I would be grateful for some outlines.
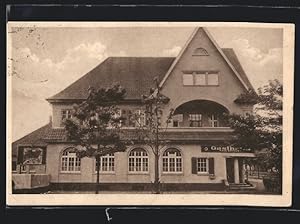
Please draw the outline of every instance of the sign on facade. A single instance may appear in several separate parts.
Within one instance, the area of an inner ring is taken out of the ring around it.
[[[247,152],[251,152],[251,149],[244,149],[240,147],[226,146],[212,145],[210,146],[201,146],[201,150],[204,152],[218,152],[225,153],[229,153],[233,152],[231,153]]]

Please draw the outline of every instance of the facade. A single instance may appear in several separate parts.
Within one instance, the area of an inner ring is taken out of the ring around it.
[[[234,135],[233,131],[222,117],[222,113],[232,113],[241,114],[252,113],[252,105],[239,104],[235,100],[241,94],[253,88],[232,49],[221,49],[205,28],[196,28],[184,47],[176,58],[160,57],[110,57],[81,78],[59,93],[46,100],[52,105],[52,118],[50,123],[19,140],[13,143],[13,172],[22,173],[41,173],[50,175],[50,184],[55,188],[79,188],[86,189],[96,183],[96,168],[95,159],[87,158],[79,159],[71,149],[75,146],[67,141],[62,121],[70,117],[73,104],[80,102],[88,97],[88,88],[91,86],[95,88],[107,87],[116,82],[126,89],[126,100],[119,106],[123,119],[122,128],[128,137],[133,136],[136,123],[129,118],[135,113],[143,114],[143,105],[141,101],[141,95],[149,93],[149,89],[154,86],[153,78],[158,77],[161,88],[161,93],[168,98],[162,112],[162,123],[167,120],[170,109],[174,109],[174,115],[165,135],[170,144],[163,149],[159,159],[160,181],[165,189],[204,190],[222,189],[229,184],[245,184],[244,167],[244,158],[254,157],[253,152],[235,148],[230,145]],[[107,155],[101,158],[100,169],[100,179],[103,189],[120,190],[128,189],[139,190],[147,190],[154,181],[154,155],[150,148],[144,145],[131,145],[126,151]],[[30,160],[26,152],[32,148],[39,156],[34,160]]]

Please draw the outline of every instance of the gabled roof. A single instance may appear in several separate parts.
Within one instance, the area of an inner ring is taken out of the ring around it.
[[[154,78],[157,77],[161,81],[175,58],[169,57],[109,57],[107,59],[85,75],[62,91],[47,100],[51,101],[56,100],[75,99],[86,99],[88,95],[88,90],[89,86],[97,88],[103,88],[110,87],[113,83],[117,83],[127,90],[125,99],[141,99],[142,94],[149,94],[150,87],[154,87]]]
[[[202,29],[219,52],[228,65],[229,66],[240,81],[246,90],[253,89],[252,84],[248,85],[249,81],[248,78],[245,76],[244,78],[242,75],[241,76],[237,70],[237,68],[233,65],[234,63],[241,67],[239,62],[234,59],[230,60],[225,53],[218,45],[214,39],[207,30],[208,29],[201,27],[197,27],[199,28],[195,28],[195,29],[184,46],[181,50],[179,54],[174,61],[167,72],[160,84],[160,87],[162,87],[165,82],[182,56],[185,51],[192,41],[199,30]],[[234,53],[234,55],[227,54],[230,55],[232,57],[236,57]],[[247,80],[244,80],[244,79],[245,77],[247,78]]]
[[[232,48],[222,48],[222,50],[231,63],[234,67],[235,69],[241,77],[242,79],[250,89],[254,90],[254,89],[246,74],[239,61],[237,56]]]
[[[44,140],[45,136],[47,136],[50,131],[52,127],[52,125],[51,123],[47,123],[49,124],[43,126],[18,140],[12,143],[12,151],[13,155],[16,155],[17,153],[18,147],[19,145],[30,146],[46,146],[47,144]]]
[[[83,100],[87,98],[88,94],[88,88],[91,86],[97,88],[103,88],[110,87],[113,83],[117,83],[127,90],[125,100],[140,100],[142,95],[148,94],[150,88],[154,87],[154,78],[157,77],[161,87],[166,80],[181,57],[181,56],[196,34],[199,29],[203,29],[204,31],[220,53],[223,58],[246,89],[253,89],[253,88],[246,75],[238,59],[233,50],[228,48],[224,49],[220,48],[205,28],[197,28],[195,30],[179,54],[176,58],[172,57],[109,57],[81,78],[57,94],[47,99],[49,102],[53,102],[61,100]]]

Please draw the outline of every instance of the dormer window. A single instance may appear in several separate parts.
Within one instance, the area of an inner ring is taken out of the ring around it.
[[[63,109],[61,112],[61,120],[62,124],[64,120],[65,121],[67,119],[71,119],[72,117],[71,110],[69,109]]]
[[[193,56],[209,56],[209,55],[206,49],[202,48],[196,48],[193,53]]]

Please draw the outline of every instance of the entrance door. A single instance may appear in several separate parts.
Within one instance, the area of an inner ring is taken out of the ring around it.
[[[234,183],[234,163],[233,158],[226,158],[226,167],[227,179],[228,183]]]

